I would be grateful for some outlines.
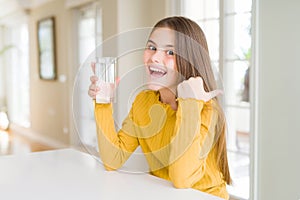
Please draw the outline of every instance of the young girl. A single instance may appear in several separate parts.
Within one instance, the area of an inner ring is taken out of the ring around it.
[[[149,166],[150,173],[161,178],[171,181],[176,188],[194,188],[226,199],[230,198],[225,188],[231,181],[227,158],[225,132],[225,121],[223,112],[217,97],[221,93],[217,89],[210,61],[205,35],[199,26],[189,19],[182,17],[171,17],[160,20],[154,27],[147,42],[143,58],[148,78],[148,89],[138,94],[127,117],[124,121],[120,130],[116,134],[111,104],[95,104],[95,118],[97,126],[98,145],[101,158],[106,168],[111,170],[119,169],[140,144]],[[98,91],[106,87],[96,87],[97,77],[92,76],[89,94],[94,100]]]

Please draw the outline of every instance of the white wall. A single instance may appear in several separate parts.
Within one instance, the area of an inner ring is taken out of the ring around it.
[[[118,89],[117,98],[117,107],[115,111],[118,126],[120,127],[123,120],[127,115],[135,96],[144,84],[144,78],[143,53],[151,28],[156,22],[166,16],[165,8],[166,6],[166,2],[161,0],[150,0],[152,1],[144,0],[118,0],[118,34],[115,36],[118,41],[118,72],[121,79]]]
[[[70,142],[69,121],[70,119],[68,115],[70,107],[69,98],[70,94],[68,90],[68,85],[66,81],[60,81],[59,77],[68,77],[69,68],[68,58],[68,54],[70,50],[68,41],[70,36],[68,35],[71,21],[71,11],[65,8],[65,1],[57,0],[51,0],[44,4],[30,10],[29,23],[30,69],[30,109],[31,125],[30,130],[38,134],[39,135],[59,143],[68,145]],[[39,78],[37,39],[37,21],[53,15],[55,18],[56,62],[58,80],[52,81],[46,81]]]
[[[300,0],[294,0],[283,1],[277,0],[256,0],[257,9],[258,15],[257,16],[258,28],[256,34],[258,41],[258,66],[255,66],[258,73],[258,127],[257,131],[258,147],[258,176],[256,177],[258,182],[258,194],[257,199],[264,200],[281,200],[283,199],[296,200],[300,199],[300,112],[300,76],[300,26],[299,22],[300,16]]]
[[[121,79],[117,91],[117,104],[114,110],[117,128],[120,128],[123,120],[127,116],[130,109],[132,101],[134,100],[135,96],[144,84],[145,75],[144,74],[145,70],[143,64],[143,56],[144,48],[152,27],[159,20],[166,16],[165,0],[150,0],[152,1],[144,0],[118,0],[118,32],[115,37],[118,42],[118,72]],[[138,148],[125,164],[121,170],[136,172],[144,172],[148,171],[148,166],[140,148]]]

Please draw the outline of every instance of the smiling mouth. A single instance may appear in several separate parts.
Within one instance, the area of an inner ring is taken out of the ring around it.
[[[154,78],[159,78],[163,76],[167,73],[167,71],[161,68],[150,66],[148,68],[151,76],[156,77]]]

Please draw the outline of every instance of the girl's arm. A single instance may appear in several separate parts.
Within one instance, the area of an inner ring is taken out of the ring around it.
[[[177,87],[178,97],[178,108],[176,117],[175,134],[171,141],[170,156],[169,176],[176,188],[187,188],[191,187],[203,177],[205,172],[209,170],[206,163],[208,155],[212,149],[215,138],[215,129],[218,116],[216,109],[213,109],[213,98],[223,92],[219,90],[214,90],[207,93],[204,89],[204,85],[202,77],[192,77],[182,82]]]
[[[215,111],[212,108],[212,100],[206,103],[204,101],[188,98],[190,99],[178,99],[178,106],[177,117],[175,127],[175,135],[171,142],[170,157],[169,176],[175,187],[180,188],[190,188],[203,177],[206,167],[206,158],[213,145],[214,137],[214,129],[217,119]]]
[[[139,145],[138,139],[132,135],[126,134],[124,130],[133,130],[127,127],[132,126],[132,111],[130,111],[129,115],[124,121],[121,130],[117,133],[115,129],[114,121],[113,117],[112,104],[95,104],[95,117],[97,128],[98,145],[100,156],[103,162],[106,169],[109,170],[114,170],[120,168]]]

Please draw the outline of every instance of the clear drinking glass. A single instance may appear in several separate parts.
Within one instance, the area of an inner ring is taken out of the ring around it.
[[[99,86],[101,83],[103,89],[99,91],[97,95],[96,96],[96,103],[110,103],[113,101],[114,97],[114,91],[116,84],[117,73],[116,64],[116,58],[112,57],[99,57],[101,58],[97,58],[95,65],[95,74],[98,78],[99,79],[97,85]]]

